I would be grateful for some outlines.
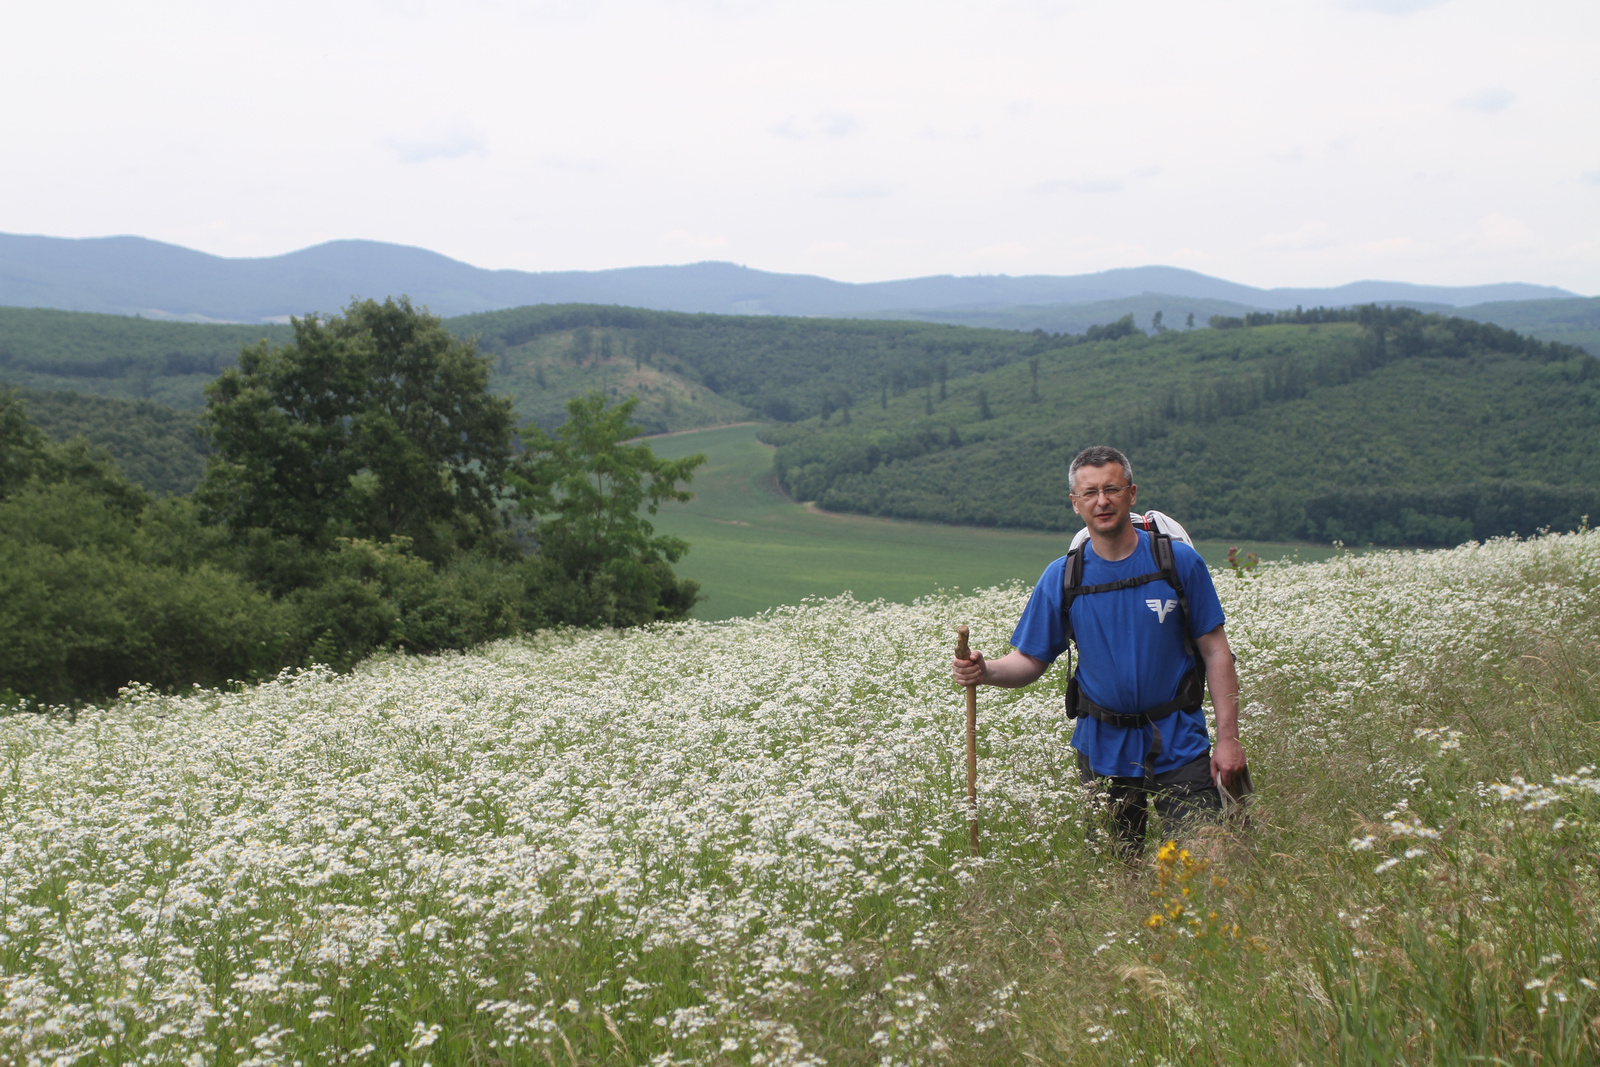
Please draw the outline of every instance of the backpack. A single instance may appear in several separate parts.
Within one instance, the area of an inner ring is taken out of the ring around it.
[[[1175,567],[1172,543],[1175,538],[1193,547],[1193,541],[1181,525],[1161,512],[1153,511],[1132,518],[1135,528],[1147,532],[1157,570],[1143,575],[1089,586],[1083,586],[1084,547],[1089,537],[1087,528],[1079,531],[1072,541],[1063,571],[1062,624],[1067,645],[1069,680],[1064,702],[1068,718],[1089,717],[1109,724],[1128,728],[1152,726],[1152,742],[1144,764],[1146,787],[1152,786],[1154,759],[1162,753],[1161,735],[1154,722],[1182,710],[1192,710],[1203,705],[1205,685],[1204,660],[1188,628],[1189,603]],[[1181,680],[1175,699],[1135,713],[1122,713],[1097,705],[1082,695],[1073,662],[1072,650],[1075,643],[1070,616],[1071,603],[1081,596],[1135,587],[1163,579],[1175,590],[1177,605],[1176,613],[1185,650],[1195,665]]]

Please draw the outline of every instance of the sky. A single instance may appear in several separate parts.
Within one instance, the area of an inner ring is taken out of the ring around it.
[[[718,260],[858,282],[939,274],[1071,274],[1145,264],[1177,265],[1257,286],[1324,286],[1371,278],[1446,285],[1525,281],[1600,294],[1600,3],[1589,0],[1104,0],[1100,2],[889,0],[575,0],[82,2],[15,2],[0,6],[0,232],[77,237],[135,234],[226,256],[271,256],[341,237],[416,244],[484,268],[587,269]]]

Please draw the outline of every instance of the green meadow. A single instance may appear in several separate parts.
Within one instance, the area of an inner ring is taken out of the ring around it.
[[[823,512],[787,499],[773,482],[772,448],[756,440],[757,424],[751,423],[648,438],[656,454],[673,459],[701,451],[707,459],[691,486],[697,496],[690,503],[664,505],[656,519],[657,530],[684,538],[692,547],[675,570],[700,582],[706,599],[695,609],[695,617],[710,621],[750,615],[773,606],[852,592],[857,599],[908,602],[941,589],[969,591],[1019,580],[1031,585],[1050,561],[1065,552],[1069,539],[1062,534],[901,521]],[[1322,560],[1333,554],[1331,546],[1237,542],[1241,554],[1255,552],[1263,559]],[[1200,553],[1214,566],[1225,566],[1229,542],[1199,542]],[[1040,492],[1065,494],[1064,472],[1042,472]],[[1160,500],[1147,499],[1142,504],[1160,509]]]

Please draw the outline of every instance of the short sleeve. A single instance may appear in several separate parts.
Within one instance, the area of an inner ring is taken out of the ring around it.
[[[1011,638],[1013,647],[1029,656],[1047,663],[1052,663],[1067,649],[1062,622],[1061,603],[1065,557],[1061,557],[1046,567],[1033,591]]]
[[[1182,582],[1189,609],[1188,625],[1191,635],[1196,639],[1225,624],[1225,615],[1210,570],[1198,553],[1188,545],[1173,541],[1174,563]]]

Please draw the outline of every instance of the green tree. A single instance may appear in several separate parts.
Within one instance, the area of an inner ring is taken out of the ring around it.
[[[493,540],[501,531],[502,478],[510,460],[514,419],[510,400],[488,394],[489,360],[445,330],[439,319],[401,299],[352,303],[341,316],[293,319],[295,343],[275,349],[264,343],[243,350],[238,367],[227,370],[207,390],[208,406],[201,423],[214,451],[198,494],[209,515],[235,529],[261,528],[326,547],[339,536],[379,540],[409,536],[418,555],[437,565],[467,547]]]
[[[44,433],[27,418],[25,403],[17,392],[0,387],[0,499],[34,474],[47,452],[47,439]]]
[[[640,431],[631,421],[637,397],[612,406],[603,395],[591,393],[567,401],[568,420],[552,435],[533,425],[521,433],[527,450],[517,461],[511,478],[520,490],[522,511],[539,519],[535,532],[539,553],[530,562],[537,623],[620,626],[685,617],[698,598],[698,583],[676,577],[670,568],[689,548],[681,539],[657,534],[647,516],[655,514],[663,501],[687,501],[694,494],[678,486],[692,480],[693,471],[706,461],[700,453],[674,461],[656,457],[648,445],[625,443]]]

